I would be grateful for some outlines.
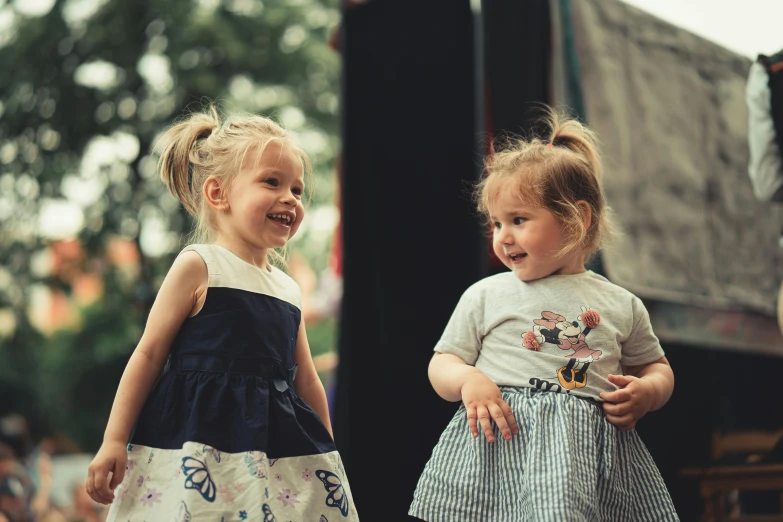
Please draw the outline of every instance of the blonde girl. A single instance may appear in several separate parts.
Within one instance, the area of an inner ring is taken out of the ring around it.
[[[265,117],[251,116],[222,120],[213,107],[169,128],[158,141],[160,177],[197,222],[197,243],[186,247],[175,260],[158,293],[142,337],[121,379],[102,445],[89,468],[86,490],[95,501],[111,505],[109,521],[357,520],[341,461],[334,445],[324,390],[314,369],[301,312],[301,293],[292,279],[271,263],[299,228],[304,215],[305,174],[309,177],[309,159],[280,126]]]

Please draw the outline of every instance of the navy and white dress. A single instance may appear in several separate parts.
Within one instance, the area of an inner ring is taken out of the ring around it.
[[[209,286],[202,310],[184,322],[173,343],[166,368],[144,406],[128,447],[127,473],[122,484],[117,488],[108,521],[175,521],[179,522],[288,521],[329,522],[358,520],[340,457],[333,441],[317,414],[296,393],[293,386],[296,371],[294,356],[301,316],[301,294],[295,282],[275,267],[263,271],[218,245],[192,245],[182,251],[194,250],[203,258],[209,273]]]

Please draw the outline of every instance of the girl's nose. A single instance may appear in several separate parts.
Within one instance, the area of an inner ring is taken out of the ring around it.
[[[286,192],[288,193],[284,193],[281,197],[281,202],[286,203],[284,204],[296,205],[296,199],[295,195],[291,192]]]

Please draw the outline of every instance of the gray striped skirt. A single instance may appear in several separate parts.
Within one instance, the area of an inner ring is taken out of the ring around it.
[[[552,521],[663,522],[679,520],[656,465],[635,430],[620,432],[606,420],[598,403],[570,395],[527,388],[501,387],[502,396],[511,408],[521,431],[506,442],[495,427],[496,443],[487,443],[483,433],[474,439],[469,430],[464,406],[460,408],[442,435],[418,483],[408,514],[429,522],[489,522]]]

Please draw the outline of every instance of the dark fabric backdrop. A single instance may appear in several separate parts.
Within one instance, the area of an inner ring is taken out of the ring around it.
[[[440,0],[376,0],[345,10],[343,22],[343,170],[344,294],[342,307],[335,433],[362,521],[405,520],[416,482],[441,432],[457,407],[438,398],[428,382],[427,367],[434,346],[463,290],[481,276],[480,233],[466,189],[476,177],[477,169],[474,159],[474,98],[471,14],[468,1]]]
[[[374,0],[344,10],[343,25],[343,170],[344,294],[341,315],[335,433],[362,521],[405,520],[416,482],[443,428],[458,407],[437,397],[426,375],[433,348],[462,292],[487,273],[486,241],[469,197],[470,186],[478,177],[481,144],[474,138],[484,125],[474,115],[483,78],[476,82],[472,16],[469,1],[439,0]],[[511,0],[504,0],[487,5],[484,31],[487,75],[495,89],[485,94],[501,107],[509,105],[509,112],[487,114],[488,119],[509,128],[525,123],[518,109],[528,100],[545,101],[548,18],[545,0],[526,2],[524,9]],[[499,50],[509,45],[519,50],[511,61],[501,57]]]

